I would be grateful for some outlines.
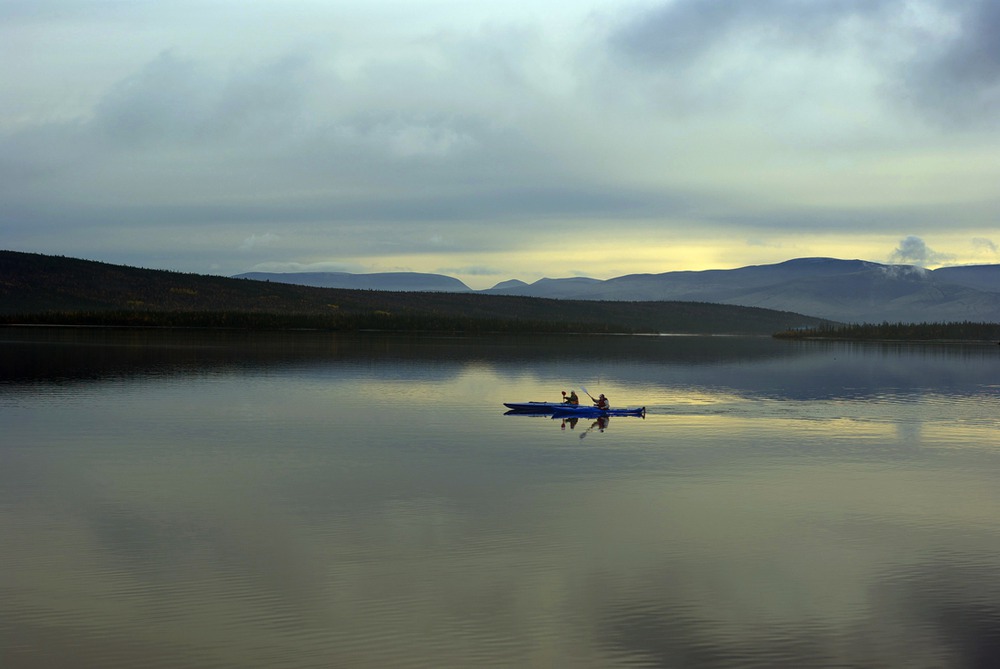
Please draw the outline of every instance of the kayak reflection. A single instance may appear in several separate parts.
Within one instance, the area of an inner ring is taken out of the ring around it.
[[[588,434],[596,428],[602,433],[606,430],[610,420],[610,418],[606,416],[601,416],[596,419],[588,429],[579,435],[579,437],[582,441]]]
[[[523,415],[551,415],[555,417],[590,417],[594,418],[612,416],[645,416],[645,407],[631,408],[602,408],[591,406],[573,405],[545,402],[532,402],[518,403],[503,403],[509,410],[506,415],[518,414]]]
[[[568,412],[556,410],[547,410],[535,408],[534,410],[509,410],[503,415],[542,418],[547,418],[560,421],[560,429],[564,431],[568,428],[574,431],[583,417],[594,419],[590,426],[580,432],[579,436],[581,440],[591,432],[596,430],[602,433],[606,431],[609,425],[611,416],[629,416],[645,418],[644,408],[629,410],[619,409],[616,413],[610,413],[606,410],[602,411],[580,412]]]

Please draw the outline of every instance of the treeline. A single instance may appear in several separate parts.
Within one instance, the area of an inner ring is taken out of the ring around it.
[[[415,313],[393,314],[381,311],[327,315],[322,314],[233,311],[196,311],[94,310],[90,311],[58,311],[18,314],[0,314],[0,325],[20,324],[103,327],[152,327],[262,330],[320,330],[350,332],[370,330],[408,332],[430,331],[437,332],[487,333],[623,333],[621,326],[612,327],[607,324],[577,323],[559,321],[521,320],[506,318],[474,318]]]
[[[1000,324],[964,321],[945,323],[896,323],[835,325],[827,324],[805,329],[786,330],[776,333],[775,337],[789,339],[832,339],[865,340],[930,341],[1000,341]]]

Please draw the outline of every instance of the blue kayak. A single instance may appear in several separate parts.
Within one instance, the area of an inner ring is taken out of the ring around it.
[[[547,402],[532,401],[520,403],[504,403],[505,406],[515,412],[525,413],[548,414],[552,413],[557,409],[566,407],[571,408],[580,405],[572,405],[560,402]]]
[[[645,407],[637,408],[614,408],[603,410],[591,405],[575,405],[557,402],[542,402],[532,401],[520,403],[503,403],[512,411],[508,413],[537,414],[545,415],[594,417],[607,416],[645,416]]]

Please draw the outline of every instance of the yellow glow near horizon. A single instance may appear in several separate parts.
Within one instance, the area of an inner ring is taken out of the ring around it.
[[[827,257],[889,263],[906,234],[859,236],[851,233],[797,234],[768,238],[764,243],[736,234],[724,239],[702,237],[696,230],[678,234],[672,226],[660,232],[632,233],[629,238],[618,238],[612,232],[605,236],[583,235],[578,238],[560,233],[534,237],[530,248],[507,252],[476,252],[462,256],[459,262],[453,254],[410,254],[355,259],[371,272],[412,271],[445,274],[459,279],[474,289],[484,289],[506,280],[517,279],[530,283],[542,278],[564,278],[578,276],[607,279],[629,274],[737,268],[752,265],[772,264],[803,257]],[[983,242],[979,247],[969,234],[936,234],[924,240],[934,256],[919,265],[932,269],[943,265],[990,264],[1000,262],[1000,256],[989,240],[992,231],[982,230],[979,237]],[[470,267],[489,268],[490,273],[466,271]],[[637,243],[636,236],[642,236],[645,240]]]

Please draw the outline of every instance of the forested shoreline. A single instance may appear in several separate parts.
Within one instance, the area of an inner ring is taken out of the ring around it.
[[[470,318],[414,314],[395,315],[381,311],[328,315],[304,313],[279,313],[236,311],[196,311],[99,310],[95,311],[50,312],[17,314],[0,314],[0,325],[188,328],[258,330],[322,330],[347,332],[371,330],[385,331],[494,332],[580,333],[593,334],[614,332],[628,334],[634,331],[604,324],[522,320],[498,318]]]
[[[891,323],[885,322],[878,324],[826,324],[811,328],[787,330],[776,333],[775,338],[804,340],[811,339],[916,341],[1000,342],[1000,324],[964,321],[947,323]]]

